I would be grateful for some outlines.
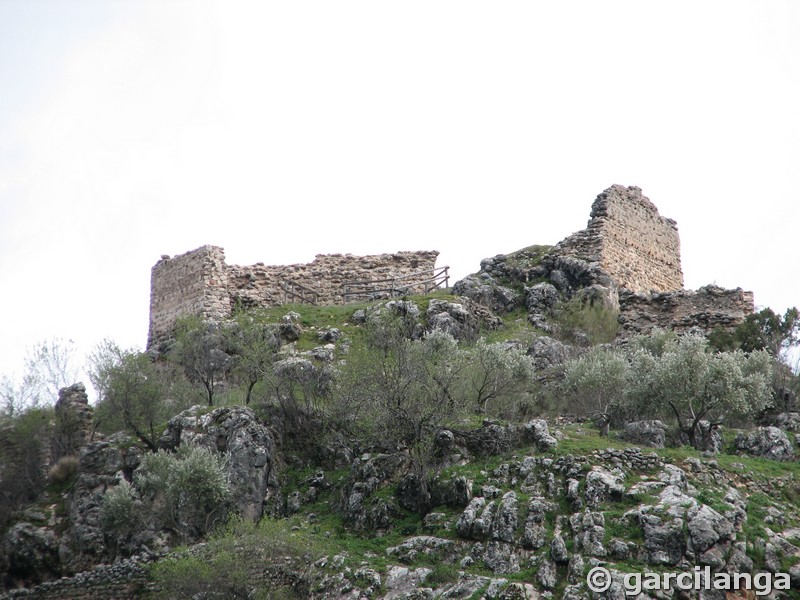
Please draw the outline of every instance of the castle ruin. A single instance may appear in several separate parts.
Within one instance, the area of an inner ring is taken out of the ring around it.
[[[413,251],[364,256],[348,254],[318,254],[311,263],[273,266],[258,263],[248,266],[228,265],[225,260],[224,248],[207,245],[174,257],[164,255],[152,268],[148,349],[170,337],[179,316],[194,315],[211,320],[222,320],[230,316],[235,307],[268,307],[303,301],[321,305],[342,304],[347,298],[347,282],[361,282],[399,280],[403,293],[421,293],[427,290],[431,277],[411,278],[417,274],[433,274],[438,251]]]
[[[617,286],[635,292],[669,292],[683,289],[683,278],[680,255],[680,243],[676,221],[660,216],[657,207],[635,187],[626,187],[615,185],[601,193],[593,204],[587,228],[568,237],[557,245],[555,252],[597,264],[599,268],[610,276]]]
[[[549,281],[567,298],[581,291],[619,308],[620,337],[648,332],[657,327],[683,332],[692,331],[710,332],[716,328],[733,329],[755,310],[752,292],[707,286],[694,291],[684,289],[677,222],[661,216],[653,203],[638,188],[615,185],[600,193],[593,204],[587,228],[566,238],[526,268],[510,267],[509,258],[523,256],[527,250],[482,261],[481,272],[458,282],[453,290],[497,310],[510,310],[524,302],[510,290],[501,293],[502,303],[487,301],[487,287],[499,285],[495,276],[527,285],[536,281]],[[230,316],[235,307],[269,307],[303,300],[323,305],[340,304],[359,297],[347,294],[349,282],[393,281],[388,295],[424,292],[444,282],[436,281],[429,287],[408,278],[414,275],[435,273],[438,251],[422,251],[362,256],[347,254],[319,254],[308,264],[270,266],[260,263],[248,266],[227,265],[222,247],[207,245],[176,257],[163,256],[152,268],[148,348],[169,338],[179,316],[189,314],[218,321]],[[361,294],[361,299],[381,297],[376,294]],[[395,288],[395,280],[405,283]]]
[[[682,332],[695,330],[707,333],[719,328],[731,330],[755,310],[753,294],[740,288],[729,290],[713,285],[705,286],[695,291],[683,289],[679,237],[676,222],[660,215],[656,207],[638,187],[615,185],[600,193],[593,204],[587,228],[564,239],[554,248],[549,258],[575,258],[595,267],[594,283],[611,281],[613,303],[619,307],[622,337],[662,328]]]

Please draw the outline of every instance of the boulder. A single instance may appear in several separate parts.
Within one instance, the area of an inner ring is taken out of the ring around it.
[[[58,544],[53,531],[46,528],[37,527],[30,523],[22,521],[17,523],[10,528],[3,538],[3,549],[7,566],[7,575],[11,578],[20,578],[38,582],[59,574]]]
[[[510,491],[505,494],[499,503],[492,522],[490,538],[507,542],[513,542],[515,539],[515,534],[518,523],[518,502],[514,491]]]
[[[290,343],[298,340],[303,333],[303,329],[299,322],[301,318],[299,314],[293,311],[291,311],[283,316],[279,325],[278,328],[279,335],[282,340]]]
[[[446,506],[459,508],[466,507],[472,499],[472,481],[467,479],[463,476],[455,476],[444,480],[436,478],[431,487],[431,498],[433,506],[438,506],[442,505]]]
[[[547,423],[544,419],[534,419],[525,424],[523,428],[525,441],[535,444],[539,450],[544,452],[554,449],[558,444],[556,438],[550,435]]]
[[[776,415],[771,419],[771,424],[787,432],[800,432],[800,413],[796,412],[784,412]]]
[[[620,438],[626,441],[636,444],[656,448],[665,448],[665,433],[667,429],[666,425],[660,420],[646,420],[631,422],[626,424]]]
[[[543,282],[525,288],[525,305],[529,313],[540,314],[545,314],[550,312],[560,299],[560,295],[556,287],[549,283]]]
[[[680,518],[665,518],[656,514],[640,514],[640,523],[645,537],[644,546],[647,562],[656,565],[677,565],[683,558],[686,546],[686,538],[684,528],[685,521]]]
[[[487,273],[482,272],[470,275],[455,283],[452,289],[453,295],[464,296],[496,313],[506,313],[516,308],[520,303],[519,295],[513,290],[501,284],[493,277]]]
[[[384,305],[387,310],[399,316],[407,317],[414,320],[418,319],[420,315],[420,309],[414,302],[403,300],[391,300]]]
[[[621,500],[625,490],[622,478],[600,467],[595,467],[586,475],[586,484],[584,496],[587,507],[592,508],[597,508],[603,503],[610,500]]]
[[[342,337],[342,333],[340,329],[334,327],[321,329],[317,333],[317,337],[321,342],[335,343]]]
[[[570,556],[563,538],[560,534],[555,534],[551,542],[550,551],[551,558],[558,564],[569,564]]]
[[[794,448],[785,433],[780,429],[771,426],[761,428],[747,435],[739,434],[735,440],[735,446],[738,451],[753,456],[765,458],[780,461],[789,461],[794,459]]]
[[[517,552],[517,548],[514,544],[493,540],[485,544],[485,548],[482,544],[474,544],[472,554],[474,559],[483,561],[484,565],[494,573],[515,573],[520,571],[519,558]]]
[[[447,333],[457,340],[471,340],[476,337],[480,324],[477,318],[461,303],[450,302],[443,300],[431,299],[426,313],[428,331],[438,330]]]
[[[539,497],[535,497],[530,500],[528,507],[528,512],[523,532],[522,538],[520,542],[523,547],[527,549],[538,549],[545,545],[546,541],[547,533],[544,527],[545,514],[554,510],[555,506]]]
[[[692,508],[687,514],[687,525],[692,548],[697,555],[704,553],[720,542],[731,541],[734,531],[734,526],[729,520],[707,505],[703,505]]]
[[[587,556],[591,556],[601,558],[606,556],[607,552],[604,546],[605,530],[605,521],[603,513],[597,512],[592,512],[588,510],[582,513],[576,513],[571,516],[569,520],[572,529],[574,542],[574,550]]]
[[[541,562],[537,574],[538,581],[544,589],[551,590],[555,587],[557,580],[557,574],[556,565],[554,561],[547,557],[545,557]]]
[[[385,585],[387,592],[384,598],[389,599],[412,598],[427,598],[427,595],[419,596],[416,593],[429,588],[422,588],[422,584],[432,571],[432,569],[425,567],[411,568],[399,566],[390,566],[387,571]]]
[[[437,560],[442,560],[453,549],[455,542],[451,540],[430,536],[416,536],[405,539],[399,546],[386,548],[386,555],[391,556],[405,563],[412,563],[422,556]]]
[[[111,558],[101,526],[101,508],[104,496],[107,490],[118,485],[124,478],[130,478],[135,470],[140,464],[143,452],[133,439],[122,433],[118,433],[105,440],[92,442],[83,447],[79,454],[78,472],[74,483],[65,500],[70,525],[61,537],[59,544],[59,554],[65,570],[76,571],[87,568],[103,560]]]
[[[340,509],[345,520],[358,531],[384,529],[390,525],[392,516],[399,514],[399,510],[394,504],[394,500],[387,501],[383,499],[371,498],[372,494],[382,485],[389,482],[400,482],[407,474],[410,466],[407,458],[397,454],[365,454],[355,459],[351,465],[349,478],[343,493]]]
[[[532,341],[527,351],[527,355],[531,357],[537,370],[542,370],[561,365],[574,356],[575,352],[574,348],[547,336],[539,336]]]
[[[174,449],[186,442],[226,454],[228,476],[235,508],[245,519],[258,520],[263,515],[266,502],[279,494],[276,448],[272,434],[260,421],[249,407],[222,407],[202,415],[202,407],[193,407],[172,418],[159,441],[161,448]]]

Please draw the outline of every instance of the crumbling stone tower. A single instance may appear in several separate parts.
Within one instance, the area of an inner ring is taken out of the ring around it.
[[[593,203],[587,227],[569,236],[551,248],[532,246],[510,254],[483,259],[480,272],[468,276],[454,285],[454,293],[465,295],[495,311],[506,312],[524,306],[529,310],[529,322],[548,332],[550,327],[545,316],[560,301],[578,298],[593,305],[599,302],[610,310],[618,311],[619,336],[624,337],[661,328],[682,332],[708,333],[718,328],[731,330],[754,311],[753,294],[740,289],[728,290],[712,285],[693,291],[684,289],[678,230],[675,221],[661,216],[656,207],[638,188],[613,185],[599,194]]]
[[[587,228],[564,239],[553,249],[550,261],[558,266],[560,260],[576,259],[591,266],[593,283],[612,284],[609,296],[620,309],[621,336],[647,332],[656,327],[680,331],[710,332],[716,328],[732,329],[754,311],[754,295],[739,288],[730,291],[710,284],[695,291],[684,289],[678,229],[675,221],[661,216],[653,203],[636,186],[613,185],[598,195],[593,204]]]
[[[599,265],[614,281],[618,286],[634,292],[667,292],[683,289],[683,278],[680,255],[680,243],[676,221],[660,216],[657,208],[647,197],[643,196],[640,188],[615,185],[600,193],[593,204],[587,228],[563,240],[559,245],[560,252]]]

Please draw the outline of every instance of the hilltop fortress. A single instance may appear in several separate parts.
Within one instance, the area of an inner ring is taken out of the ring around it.
[[[321,305],[330,305],[370,297],[375,288],[387,290],[383,294],[400,293],[422,293],[442,282],[446,285],[447,268],[435,269],[438,251],[415,251],[363,256],[348,254],[318,254],[311,263],[271,266],[260,263],[248,266],[228,265],[225,261],[224,248],[206,245],[176,257],[164,256],[152,267],[148,348],[168,338],[172,332],[179,316],[196,315],[205,319],[220,320],[230,316],[235,307],[268,307],[295,302],[306,302]]]
[[[661,216],[653,203],[636,187],[612,186],[600,194],[593,203],[587,228],[570,236],[540,255],[526,249],[507,255],[499,255],[482,261],[480,271],[458,282],[453,289],[455,294],[465,295],[499,312],[531,304],[530,296],[535,285],[552,285],[560,296],[570,298],[579,293],[619,309],[620,333],[623,337],[661,327],[679,331],[725,329],[735,327],[754,311],[753,294],[740,289],[728,290],[709,285],[696,291],[684,290],[678,230],[675,221]],[[250,266],[226,265],[223,248],[208,245],[175,257],[163,256],[152,268],[148,348],[170,337],[179,316],[189,314],[215,320],[227,318],[235,307],[268,307],[293,302],[310,302],[326,306],[352,300],[424,292],[447,283],[447,267],[436,268],[437,251],[412,251],[366,256],[346,254],[319,255],[309,264],[270,266],[260,263]]]

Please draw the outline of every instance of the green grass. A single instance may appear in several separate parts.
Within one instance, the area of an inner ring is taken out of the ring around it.
[[[721,514],[724,514],[731,509],[731,505],[724,501],[725,490],[705,488],[699,490],[695,498],[698,502],[706,505]]]
[[[425,579],[425,585],[433,587],[438,587],[447,584],[456,582],[459,578],[459,569],[457,565],[455,565],[439,562],[432,565],[432,571]]]
[[[578,425],[568,425],[561,430],[566,435],[565,439],[560,440],[553,453],[559,455],[565,455],[569,454],[578,455],[587,455],[599,450],[614,449],[621,450],[633,446],[628,442],[624,442],[616,438],[615,434],[613,433],[607,437],[600,436],[597,430],[593,428],[590,424],[585,423]]]
[[[492,331],[486,331],[481,334],[489,343],[504,342],[510,340],[518,340],[528,345],[533,339],[543,334],[530,325],[527,319],[527,310],[523,307],[521,307],[499,316],[502,320],[503,324],[500,328]]]

